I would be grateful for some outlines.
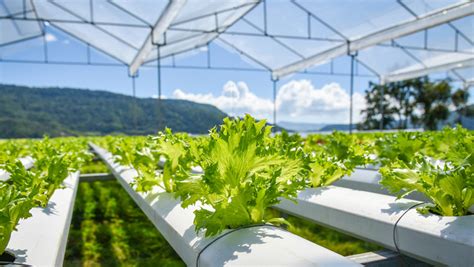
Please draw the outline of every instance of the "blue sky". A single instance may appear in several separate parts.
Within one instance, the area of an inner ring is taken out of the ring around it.
[[[80,88],[109,91],[128,95],[132,95],[132,81],[128,74],[127,66],[107,66],[43,64],[0,62],[0,83],[15,84],[40,87],[51,86]],[[211,93],[216,97],[222,94],[223,87],[230,81],[237,83],[244,82],[252,93],[260,98],[271,100],[273,96],[270,73],[266,71],[239,71],[199,69],[184,69],[163,67],[161,72],[162,78],[162,92],[165,97],[172,98],[174,90],[179,89],[191,94],[204,94]],[[59,30],[48,27],[47,44],[49,61],[87,62],[87,47]],[[44,49],[42,39],[38,38],[15,45],[5,47],[2,53],[2,60],[44,60]],[[278,88],[294,80],[309,80],[316,90],[334,82],[340,85],[343,90],[349,90],[349,76],[318,75],[310,74],[293,74],[278,81]],[[252,68],[256,68],[240,56],[227,50],[216,44],[210,44],[211,57],[211,64],[215,66]],[[155,67],[142,67],[136,80],[136,93],[138,97],[151,97],[157,94],[157,71]],[[203,51],[190,53],[175,57],[175,64],[179,66],[207,66],[207,51]],[[348,57],[337,59],[334,63],[334,72],[349,73],[350,62]],[[103,63],[118,63],[106,55],[91,48],[91,61]],[[316,117],[307,116],[303,118],[288,117],[284,114],[278,114],[280,119],[296,121],[317,122],[326,122],[330,123],[335,121],[322,121]],[[370,78],[355,77],[355,92],[363,93],[367,86]],[[329,65],[314,69],[323,72],[329,70]],[[171,65],[171,59],[163,59],[162,65]]]
[[[244,71],[183,69],[163,67],[161,73],[163,95],[168,98],[181,98],[215,105],[232,115],[241,115],[248,112],[260,118],[271,119],[272,99],[272,84],[269,71]],[[293,74],[278,80],[278,120],[320,123],[347,123],[349,119],[349,76],[302,74]],[[128,75],[127,66],[109,66],[41,64],[0,62],[0,83],[6,83],[41,87],[54,86],[104,90],[128,95],[132,95],[132,80]],[[49,61],[87,62],[87,46],[54,27],[46,27],[47,51]],[[1,47],[0,55],[3,60],[44,60],[45,54],[42,38],[38,38],[15,45]],[[248,59],[213,42],[210,46],[212,66],[251,68],[257,67],[254,63],[249,63]],[[142,67],[136,80],[136,93],[138,97],[151,97],[157,95],[157,70],[153,67]],[[377,82],[377,77],[356,77],[354,81],[354,92],[355,122],[360,119],[359,112],[363,105],[363,95],[368,86],[369,81]],[[175,57],[175,63],[179,66],[207,66],[206,48]],[[284,13],[270,16],[271,20],[277,17],[282,19],[268,22],[275,27],[268,30],[278,30],[280,34],[288,34],[302,29],[304,26],[293,28],[284,26],[290,24],[284,20],[290,11],[284,7],[272,11]],[[333,72],[349,74],[350,69],[350,57],[344,56],[333,60]],[[108,56],[91,48],[90,57],[92,62],[105,63],[119,63]],[[386,59],[372,58],[375,64],[396,61],[396,55],[385,55]],[[330,72],[330,63],[311,69],[318,72]],[[357,71],[362,74],[372,74],[358,64]],[[171,65],[171,58],[162,60],[162,65]],[[342,29],[348,19],[340,19]],[[313,30],[322,30],[313,22]],[[306,20],[300,18],[300,22],[303,26]],[[254,11],[247,17],[251,17],[261,6]],[[266,48],[263,44],[255,50]],[[443,78],[445,74],[441,74],[435,77]],[[412,36],[419,43],[418,36]],[[294,19],[290,15],[286,19]]]

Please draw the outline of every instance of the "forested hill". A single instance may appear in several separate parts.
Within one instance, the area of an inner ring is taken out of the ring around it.
[[[120,133],[127,134],[147,134],[156,133],[158,129],[162,129],[166,126],[176,131],[184,131],[192,133],[205,133],[214,126],[220,123],[226,114],[213,106],[180,100],[164,99],[158,104],[158,100],[150,98],[144,99],[109,92],[66,88],[35,88],[0,84],[0,138],[40,137],[46,134],[50,136],[69,135],[99,135]]]

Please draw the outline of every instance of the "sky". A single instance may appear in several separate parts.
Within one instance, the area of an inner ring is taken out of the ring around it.
[[[214,105],[230,115],[241,116],[248,113],[260,119],[268,119],[272,122],[273,106],[273,85],[268,71],[242,71],[178,68],[170,68],[171,58],[162,59],[161,80],[163,97],[168,98],[183,99]],[[287,76],[277,82],[276,108],[278,121],[284,121],[333,124],[349,122],[350,84],[350,75],[308,74],[300,73]],[[127,66],[104,66],[20,63],[0,61],[0,83],[13,84],[41,87],[67,87],[109,91],[132,96],[132,80],[128,75]],[[47,26],[45,39],[47,44],[46,52],[41,37],[10,46],[3,46],[0,50],[0,57],[4,60],[34,60],[43,61],[46,54],[50,62],[64,61],[73,62],[87,62],[87,46],[58,29]],[[211,55],[211,65],[225,67],[260,68],[243,56],[225,48],[218,42],[212,42],[208,48],[204,48],[180,55],[174,58],[176,66],[207,66],[207,49]],[[157,68],[152,66],[145,66],[139,69],[139,75],[136,79],[136,97],[157,97]],[[355,123],[361,120],[360,111],[365,107],[364,92],[368,87],[369,81],[378,82],[377,76],[365,77],[355,76],[354,81],[354,91],[353,98]],[[302,29],[298,28],[285,27],[285,16],[289,11],[282,8],[270,17],[270,25],[276,25],[281,34],[288,34]],[[333,60],[333,72],[350,74],[350,56],[344,56]],[[90,62],[101,63],[119,63],[110,57],[91,48],[90,53]],[[376,57],[370,59],[381,63],[392,60],[381,48],[380,54],[386,60]],[[310,69],[316,72],[328,72],[330,68],[329,63]],[[372,74],[361,65],[356,65],[356,73]],[[256,52],[271,49],[263,44],[254,48]],[[276,51],[274,56],[267,60],[278,60],[279,56]],[[341,18],[341,26],[348,21]],[[362,52],[359,57],[365,57]],[[318,29],[314,25],[312,30]]]
[[[273,121],[273,84],[268,71],[238,71],[199,69],[187,69],[163,67],[161,71],[163,97],[168,98],[185,99],[197,102],[212,104],[229,114],[239,116],[248,113],[258,118]],[[277,121],[285,121],[315,123],[347,123],[349,119],[349,76],[320,75],[310,74],[294,74],[277,81]],[[24,85],[36,87],[67,87],[109,91],[122,94],[133,95],[132,79],[128,75],[127,66],[102,66],[0,62],[0,83]],[[48,32],[46,36],[49,62],[59,61],[87,62],[87,48],[81,43],[57,29],[48,26]],[[44,60],[44,48],[42,39],[34,39],[7,48],[2,53],[2,60]],[[157,97],[157,68],[152,66],[141,68],[136,79],[136,97]],[[226,50],[216,44],[211,44],[209,48],[211,52],[211,65],[255,68],[255,65],[247,64],[248,60]],[[358,122],[360,109],[364,107],[363,94],[370,80],[377,81],[377,78],[355,77],[354,98],[354,120]],[[205,49],[175,57],[175,64],[179,66],[207,66],[207,53]],[[106,55],[91,48],[91,61],[99,63],[118,63]],[[349,73],[350,67],[349,58],[335,60],[334,70],[343,73]],[[170,59],[163,59],[162,66],[172,65]],[[327,71],[328,66],[321,66],[320,71]]]

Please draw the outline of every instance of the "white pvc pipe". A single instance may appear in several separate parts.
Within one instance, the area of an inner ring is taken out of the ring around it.
[[[192,206],[185,209],[181,207],[181,202],[170,194],[156,188],[153,192],[145,193],[138,193],[129,185],[137,174],[134,169],[116,164],[111,154],[95,145],[90,144],[98,156],[103,159],[119,182],[134,200],[188,266],[228,266],[232,265],[277,266],[360,266],[360,265],[344,257],[279,228],[263,226],[242,229],[227,235],[209,246],[202,254],[197,263],[197,257],[201,250],[216,238],[205,238],[202,231],[197,233],[193,224],[194,212],[200,206]]]
[[[17,231],[13,232],[6,250],[14,253],[16,257],[15,263],[21,263],[34,266],[62,266],[66,248],[68,235],[72,217],[75,198],[79,180],[79,171],[69,175],[63,182],[64,188],[57,189],[52,196],[46,208],[37,207],[31,210],[32,217],[20,221],[17,227]]]
[[[393,235],[394,226],[397,221],[407,209],[420,202],[415,200],[403,199],[397,200],[392,196],[385,195],[333,186],[304,190],[298,194],[297,204],[287,200],[283,200],[276,207],[284,212],[308,219],[319,224],[374,242],[391,249],[395,249]],[[415,209],[411,209],[403,217],[397,225],[397,242],[401,252],[408,255],[426,262],[438,265],[461,266],[474,266],[474,215],[458,217],[442,217],[434,214],[422,215]]]

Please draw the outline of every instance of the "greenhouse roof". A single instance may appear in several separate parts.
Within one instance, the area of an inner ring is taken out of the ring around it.
[[[474,1],[446,0],[441,1],[411,0],[310,1],[306,0],[270,1],[248,0],[208,1],[187,0],[153,1],[145,0],[133,3],[123,0],[94,0],[83,2],[63,0],[46,1],[34,0],[1,0],[0,5],[0,46],[10,45],[39,36],[44,36],[44,24],[56,27],[129,66],[129,71],[133,76],[142,64],[208,45],[211,41],[240,54],[246,59],[271,72],[274,80],[293,73],[308,70],[342,56],[350,56],[385,82],[402,80],[448,70],[452,78],[470,84],[474,79],[473,63],[474,59]]]
[[[257,4],[259,0],[233,0],[225,1],[213,0],[209,1],[189,0],[155,1],[110,1],[100,0],[83,2],[66,0],[44,1],[28,0],[30,1],[4,0],[0,3],[1,28],[0,43],[2,45],[43,35],[42,23],[48,23],[124,63],[130,66],[130,73],[134,74],[144,61],[156,59],[158,55],[156,51],[152,53],[153,46],[160,45],[160,56],[165,57],[171,54],[175,54],[205,45],[237,20]],[[178,26],[186,31],[169,29]],[[198,34],[193,30],[201,30]]]

